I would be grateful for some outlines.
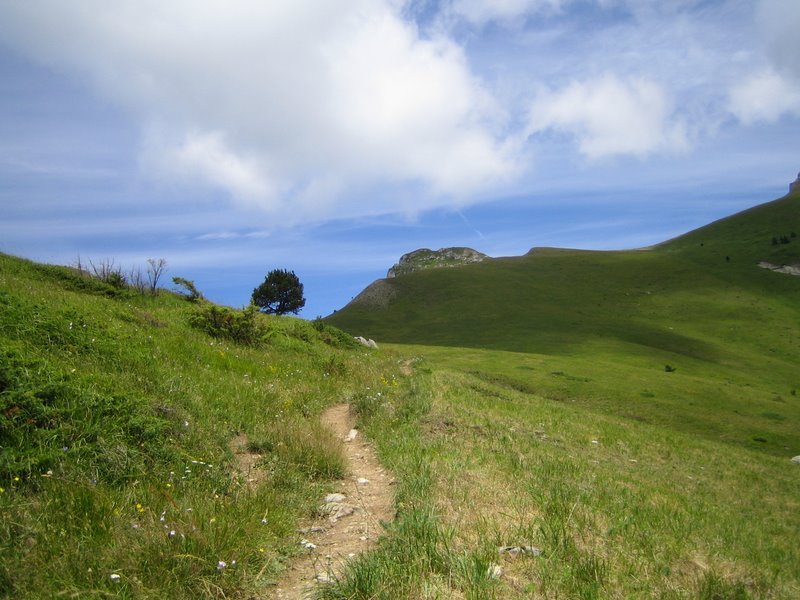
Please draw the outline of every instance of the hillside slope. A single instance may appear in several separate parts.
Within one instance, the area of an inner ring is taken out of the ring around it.
[[[742,335],[748,336],[747,342],[766,351],[773,343],[762,338],[762,331],[780,331],[784,323],[797,322],[800,279],[758,268],[761,261],[783,264],[800,263],[800,233],[800,194],[795,194],[722,220],[648,250],[605,252],[549,249],[535,250],[525,256],[492,260],[451,270],[424,271],[380,281],[384,302],[353,302],[326,319],[345,330],[389,342],[484,348],[528,352],[569,353],[577,346],[605,340],[710,361],[731,360],[727,347]],[[773,238],[789,240],[773,246]],[[751,327],[739,326],[745,320]]]
[[[463,560],[477,598],[800,598],[800,560],[797,549],[800,442],[800,278],[759,268],[758,263],[793,264],[800,259],[800,194],[795,194],[719,221],[648,250],[618,252],[536,249],[524,257],[497,259],[454,269],[419,272],[379,281],[354,302],[329,318],[334,324],[414,354],[431,381],[430,410],[407,435],[417,435],[427,454],[436,512],[455,538],[440,545]],[[355,565],[341,592],[326,598],[379,597],[385,580],[400,581],[414,561],[394,569],[394,555]],[[436,577],[427,577],[425,589],[439,590]],[[403,410],[388,405],[387,420]],[[399,444],[387,435],[386,446]]]
[[[302,550],[296,530],[298,519],[316,513],[320,499],[344,469],[339,442],[319,424],[318,415],[327,404],[351,400],[369,389],[390,393],[394,366],[352,342],[352,338],[323,324],[189,303],[175,294],[143,295],[123,287],[114,287],[67,268],[42,265],[0,254],[0,514],[0,598],[106,597],[149,598],[261,597],[284,569],[288,558]],[[238,456],[246,451],[246,473]]]

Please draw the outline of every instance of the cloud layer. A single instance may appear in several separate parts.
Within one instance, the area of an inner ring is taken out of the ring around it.
[[[273,222],[288,223],[391,213],[415,213],[437,207],[456,207],[512,190],[515,194],[536,176],[529,157],[546,153],[553,138],[592,165],[628,155],[643,161],[690,152],[695,144],[724,126],[752,126],[800,117],[800,4],[778,0],[678,0],[666,3],[647,0],[301,0],[290,2],[183,0],[84,0],[78,4],[51,0],[0,3],[0,39],[18,52],[80,80],[124,110],[140,129],[139,163],[145,176],[202,192],[221,192],[244,207],[265,212]]]
[[[572,83],[562,90],[541,94],[532,107],[529,129],[532,134],[549,129],[560,130],[571,134],[577,139],[581,153],[592,159],[618,155],[632,155],[640,157],[659,151],[683,151],[689,148],[685,127],[681,121],[673,118],[671,106],[662,88],[654,82],[642,79],[623,80],[615,76],[607,75],[594,80]]]
[[[467,196],[510,176],[517,167],[497,130],[501,115],[488,93],[470,71],[461,48],[444,37],[422,39],[413,23],[404,20],[390,0],[300,0],[286,4],[241,0],[229,2],[86,1],[77,5],[54,1],[34,1],[2,5],[0,16],[7,24],[5,40],[45,64],[79,73],[100,93],[126,108],[143,126],[143,164],[148,173],[222,188],[243,202],[283,216],[301,219],[338,208],[331,198],[344,188],[399,182],[414,183],[440,201]],[[379,205],[364,208],[378,212],[391,208]]]

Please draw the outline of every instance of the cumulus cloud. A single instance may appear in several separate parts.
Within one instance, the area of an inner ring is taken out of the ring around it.
[[[143,126],[143,166],[150,175],[205,184],[225,190],[244,203],[297,219],[325,210],[333,214],[397,211],[397,199],[356,207],[341,200],[348,187],[411,183],[427,191],[427,203],[446,203],[466,197],[515,174],[517,166],[514,153],[501,135],[503,115],[479,80],[471,72],[461,48],[442,36],[421,37],[414,24],[401,18],[401,4],[393,0],[297,0],[291,3],[236,0],[225,2],[174,0],[86,0],[77,4],[48,0],[0,4],[0,18],[4,23],[0,38],[21,52],[55,68],[79,73],[102,95],[123,107]]]
[[[770,122],[775,122],[785,114],[800,116],[800,86],[772,69],[766,69],[745,79],[734,86],[730,96],[730,111],[742,122],[748,125],[759,121]]]
[[[566,133],[576,137],[580,152],[591,159],[617,155],[630,155],[641,157],[657,152],[671,152],[687,150],[688,146],[686,127],[680,119],[675,117],[666,94],[658,84],[645,79],[633,78],[624,80],[614,75],[606,75],[592,80],[572,83],[560,90],[543,92],[535,100],[530,114],[529,133],[536,134],[552,130]]]
[[[760,60],[729,86],[728,110],[743,124],[752,125],[758,122],[774,123],[785,116],[800,117],[800,35],[800,3],[788,3],[782,0],[761,0],[757,3],[755,12],[758,35],[763,45],[763,54],[759,55]]]
[[[766,43],[768,55],[775,68],[800,81],[800,3],[781,0],[762,0],[758,3],[757,12],[757,19],[762,36]]]

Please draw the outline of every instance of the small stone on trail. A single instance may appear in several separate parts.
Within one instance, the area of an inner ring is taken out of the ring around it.
[[[337,493],[328,494],[325,498],[325,503],[336,503],[343,502],[346,498],[345,494]]]
[[[797,456],[796,456],[791,459],[792,463],[799,464],[800,464],[800,455],[799,455]]]
[[[317,546],[308,540],[304,539],[299,543],[303,546],[303,547],[309,550],[315,550]]]
[[[360,485],[365,485],[370,483],[371,482],[367,479],[362,477],[357,479],[357,483]]]
[[[356,512],[357,507],[351,505],[335,502],[331,502],[323,505],[319,510],[324,514],[328,514],[330,523],[335,523],[340,519],[351,515]]]
[[[325,533],[326,531],[325,527],[313,526],[315,527],[304,528],[298,529],[297,532],[302,534],[306,534]]]
[[[344,442],[351,442],[355,440],[358,434],[358,430],[356,429],[351,429],[348,434],[345,438]]]

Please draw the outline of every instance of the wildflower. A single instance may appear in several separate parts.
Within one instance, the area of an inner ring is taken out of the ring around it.
[[[113,582],[117,582],[120,580],[121,576],[117,573],[112,573],[109,575],[109,579]]]
[[[268,522],[267,518],[262,518],[261,521],[262,524],[267,524]]]
[[[227,563],[224,561],[220,560],[217,564],[217,571],[221,573],[227,567]]]
[[[13,480],[14,482],[18,482],[20,481],[20,477],[18,476],[14,476]]]
[[[174,529],[169,531],[168,536],[169,538],[173,538],[176,537],[177,533]]]
[[[137,512],[141,513],[145,510],[142,504],[140,503],[136,503],[136,508]]]
[[[0,488],[0,494],[5,493],[5,489],[1,487]]]
[[[173,487],[172,486],[172,484],[168,482],[167,484],[166,482],[166,487],[169,488]]]

